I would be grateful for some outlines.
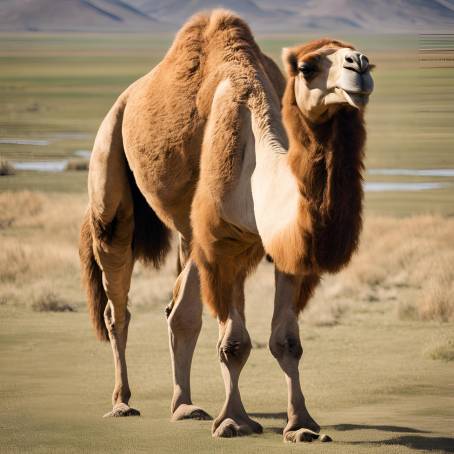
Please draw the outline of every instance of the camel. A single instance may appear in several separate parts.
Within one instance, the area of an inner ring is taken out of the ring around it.
[[[365,143],[364,110],[374,86],[367,57],[350,45],[330,38],[283,50],[286,81],[275,63],[261,52],[244,20],[223,9],[210,13],[196,15],[183,26],[163,60],[149,73],[124,90],[102,122],[94,143],[88,176],[89,204],[81,229],[80,256],[90,315],[99,339],[110,340],[115,364],[115,385],[112,399],[113,409],[106,416],[139,415],[139,411],[129,406],[130,393],[125,354],[130,314],[127,306],[132,270],[136,259],[159,266],[169,250],[171,231],[178,233],[180,272],[175,282],[172,301],[166,309],[174,387],[171,409],[171,420],[211,418],[202,408],[192,403],[190,387],[191,360],[202,324],[202,301],[212,311],[219,324],[218,355],[226,393],[225,402],[211,429],[213,437],[229,437],[263,432],[260,424],[249,417],[240,398],[239,377],[252,348],[245,320],[244,281],[266,253],[274,260],[276,287],[269,348],[285,374],[288,390],[288,420],[283,432],[286,442],[306,441],[308,432],[315,438],[321,428],[308,413],[299,378],[299,363],[303,353],[297,321],[323,274],[336,272],[347,264],[357,247],[361,228],[363,151]]]

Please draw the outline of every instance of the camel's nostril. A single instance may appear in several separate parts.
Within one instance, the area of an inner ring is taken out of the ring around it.
[[[345,57],[345,60],[349,63],[353,63],[354,62],[352,58],[350,57]]]

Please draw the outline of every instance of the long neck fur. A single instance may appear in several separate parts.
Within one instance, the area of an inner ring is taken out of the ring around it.
[[[341,108],[328,120],[320,124],[313,124],[305,117],[296,104],[293,81],[289,80],[283,100],[283,119],[289,140],[289,165],[298,182],[299,189],[302,197],[299,209],[296,233],[304,239],[304,249],[298,261],[306,267],[310,265],[319,271],[335,272],[348,263],[358,244],[362,223],[362,204],[363,198],[362,179],[364,148],[366,134],[363,121],[363,114],[358,110],[348,107]]]

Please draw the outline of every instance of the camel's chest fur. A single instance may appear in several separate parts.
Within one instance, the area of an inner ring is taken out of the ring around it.
[[[315,128],[301,121],[297,133],[291,128],[293,138],[290,150],[290,163],[293,171],[298,180],[301,193],[303,197],[300,209],[300,217],[308,220],[309,228],[305,236],[306,250],[310,251],[311,258],[310,262],[321,271],[335,272],[348,263],[358,244],[362,221],[361,217],[363,194],[362,184],[363,150],[365,135],[362,117],[355,111],[345,108],[326,124]],[[298,134],[299,138],[294,137]]]

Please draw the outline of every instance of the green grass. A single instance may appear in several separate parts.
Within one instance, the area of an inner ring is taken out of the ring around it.
[[[51,139],[51,143],[48,147],[0,144],[0,159],[23,160],[68,158],[78,149],[90,150],[97,129],[102,119],[118,95],[133,81],[148,71],[162,58],[171,42],[172,36],[92,34],[71,34],[59,35],[35,34],[2,34],[0,53],[0,95],[3,107],[0,113],[0,137],[39,138]],[[454,144],[454,68],[448,69],[422,68],[417,57],[418,37],[409,35],[340,35],[337,37],[351,42],[366,52],[377,67],[374,73],[376,88],[371,100],[367,116],[369,137],[367,148],[367,167],[438,168],[454,168],[454,156],[452,152]],[[408,215],[424,212],[454,214],[454,179],[434,178],[433,181],[445,181],[451,183],[450,189],[423,192],[368,194],[366,198],[367,212],[400,215]],[[0,189],[41,188],[47,191],[50,187],[67,191],[65,178],[55,174],[42,174],[35,176],[18,174],[15,178],[0,182]],[[263,49],[279,62],[282,47],[313,39],[315,35],[287,36],[258,36],[259,42]],[[71,190],[85,191],[85,184],[77,186],[71,177]],[[60,137],[60,133],[83,134],[79,137]],[[407,177],[396,177],[393,181],[408,181]],[[367,181],[380,181],[375,177],[369,176]],[[34,183],[26,183],[29,177]]]

